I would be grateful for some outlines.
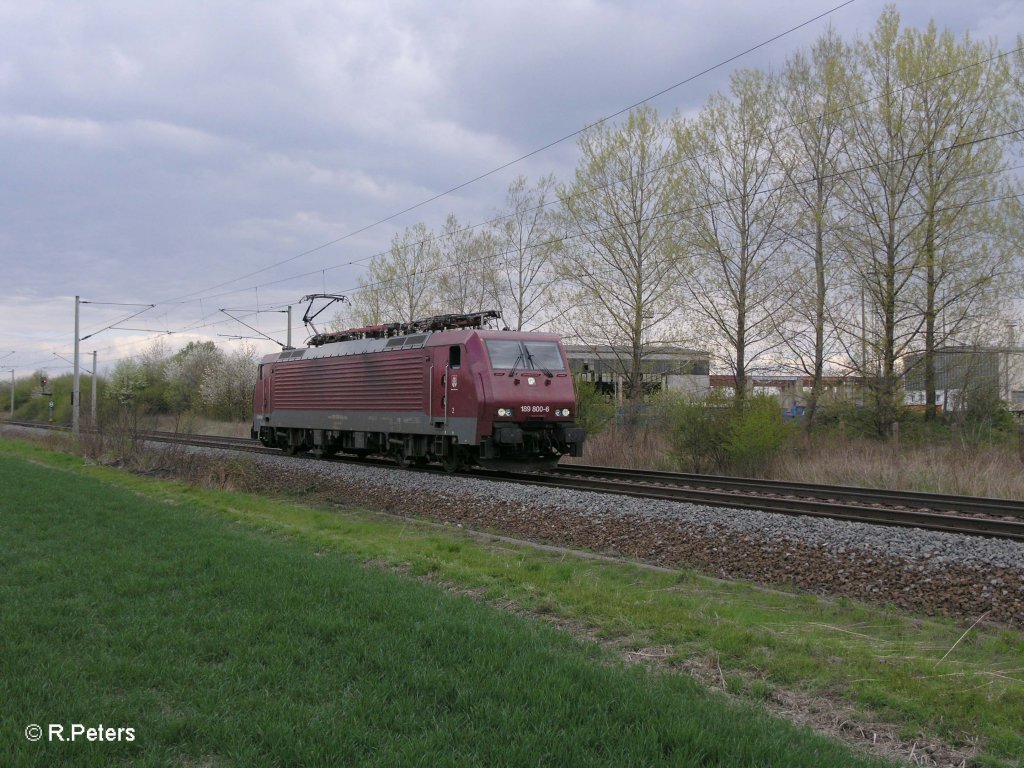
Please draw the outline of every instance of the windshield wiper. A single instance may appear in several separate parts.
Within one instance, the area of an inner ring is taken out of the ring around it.
[[[543,365],[535,361],[532,355],[529,355],[529,363],[533,366],[535,370],[539,370],[548,378],[553,378],[553,373]]]
[[[529,352],[528,347],[526,352],[529,364],[532,366],[532,370],[540,370],[548,378],[553,378],[552,372],[542,365],[536,362],[533,355]]]
[[[509,376],[513,377],[520,363],[521,362],[525,362],[524,357],[524,351],[521,345],[520,347],[520,351],[510,371]]]

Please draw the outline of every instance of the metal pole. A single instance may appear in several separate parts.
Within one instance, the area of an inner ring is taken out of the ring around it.
[[[1015,380],[1016,370],[1013,371],[1015,377],[1011,377],[1011,368],[1017,369],[1014,364],[1015,332],[1016,324],[1012,322],[1008,324],[1008,349],[1005,358],[1005,400],[1012,409],[1013,403],[1013,390],[1011,384],[1011,378]]]
[[[80,347],[79,306],[81,297],[76,295],[75,300],[74,347],[72,403],[72,433],[76,438],[79,434],[80,430],[79,413],[80,389],[80,361],[79,357]]]
[[[11,370],[11,406],[10,404],[11,418],[13,419],[14,415],[15,405],[15,372],[13,368]]]
[[[866,366],[867,362],[867,343],[865,293],[862,285],[861,290],[861,327],[862,331],[861,348],[861,371],[862,375],[866,380],[867,372]]]
[[[97,412],[97,350],[92,351],[92,371],[91,394],[91,417],[92,427],[96,428]]]
[[[287,348],[292,350],[292,307],[290,304],[287,308]]]

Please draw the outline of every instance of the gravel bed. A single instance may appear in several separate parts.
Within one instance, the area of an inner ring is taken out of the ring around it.
[[[798,587],[811,591],[893,604],[903,608],[974,618],[987,613],[989,619],[1024,626],[1024,544],[1011,541],[808,517],[715,508],[707,506],[550,488],[456,476],[271,455],[250,456],[276,483],[318,491],[338,501],[506,533],[548,543],[620,555],[674,567],[689,567],[716,575]]]

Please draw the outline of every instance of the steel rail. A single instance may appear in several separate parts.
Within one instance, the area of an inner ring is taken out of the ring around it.
[[[786,514],[811,516],[858,522],[924,529],[972,535],[980,535],[1024,541],[1024,521],[967,516],[950,512],[936,512],[824,499],[757,495],[749,491],[705,489],[609,479],[575,477],[556,472],[550,474],[520,475],[509,473],[502,480],[577,490],[590,491],[737,509],[766,511]]]
[[[558,476],[577,476],[665,485],[750,491],[763,494],[787,495],[828,500],[861,501],[867,504],[880,504],[901,507],[1024,518],[1024,501],[1020,500],[869,488],[865,487],[828,485],[737,477],[624,469],[620,468],[569,464],[560,466],[552,472]]]

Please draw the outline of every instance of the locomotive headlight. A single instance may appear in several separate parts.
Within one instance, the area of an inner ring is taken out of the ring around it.
[[[567,409],[556,410],[555,416],[567,417],[570,415],[570,411],[571,410]]]
[[[507,408],[499,408],[497,412],[499,417],[511,417],[512,413],[512,410]]]

